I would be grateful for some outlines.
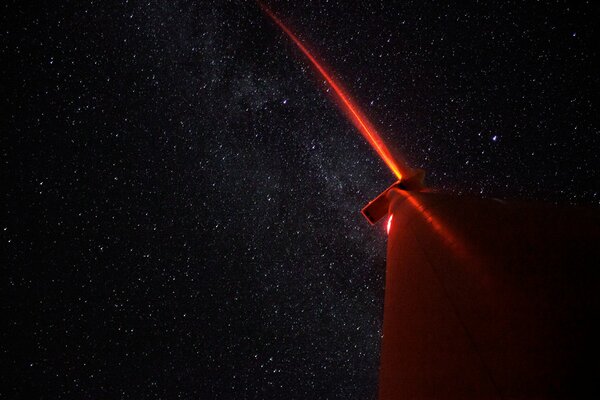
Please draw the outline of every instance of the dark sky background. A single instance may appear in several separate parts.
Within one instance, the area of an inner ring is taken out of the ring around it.
[[[2,159],[3,192],[2,253],[2,398],[375,399],[383,303],[386,237],[382,227],[370,227],[358,211],[395,179],[337,107],[305,59],[253,1],[62,1],[36,5],[14,0],[1,5]],[[598,7],[591,2],[480,2],[474,3],[335,1],[268,1],[269,6],[332,68],[386,139],[412,166],[426,169],[428,186],[456,193],[596,205],[600,202],[600,137],[598,119]]]

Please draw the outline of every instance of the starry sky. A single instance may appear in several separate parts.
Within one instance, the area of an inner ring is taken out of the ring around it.
[[[386,236],[382,226],[370,227],[358,211],[395,179],[337,106],[328,87],[284,34],[252,1],[62,1],[36,5],[14,0],[2,4],[0,39],[2,98],[3,254],[1,356],[4,369],[0,394],[4,398],[375,399],[383,305]],[[590,2],[520,2],[332,1],[268,1],[268,5],[318,55],[350,92],[387,142],[413,166],[426,170],[428,186],[453,193],[596,205],[600,203],[600,136],[598,120],[598,6]]]

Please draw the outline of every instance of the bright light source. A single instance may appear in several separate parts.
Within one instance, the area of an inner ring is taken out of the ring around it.
[[[388,236],[391,228],[391,227],[393,216],[393,214],[390,214],[390,216],[387,222],[387,227],[386,229],[387,231]]]

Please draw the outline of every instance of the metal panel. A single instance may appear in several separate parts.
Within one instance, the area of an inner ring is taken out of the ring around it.
[[[392,189],[388,194],[393,221],[389,237],[380,379],[380,399],[433,398],[571,398],[578,395],[600,394],[598,368],[598,330],[595,326],[599,308],[600,246],[600,214],[597,209],[581,209],[538,204],[452,196],[438,193],[421,193]]]

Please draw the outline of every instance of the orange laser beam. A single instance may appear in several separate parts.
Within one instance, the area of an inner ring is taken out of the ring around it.
[[[296,45],[330,86],[340,101],[343,110],[350,118],[354,125],[365,138],[395,175],[399,179],[408,172],[408,168],[400,165],[395,159],[385,144],[368,119],[364,115],[356,104],[341,86],[311,53],[306,47],[290,29],[269,9],[259,1],[256,1],[261,8],[284,32]]]
[[[483,264],[481,256],[468,247],[466,242],[459,237],[447,224],[444,224],[429,211],[416,196],[414,196],[410,191],[398,190],[395,193],[401,194],[423,217],[426,221],[458,258],[472,266],[481,267]]]

